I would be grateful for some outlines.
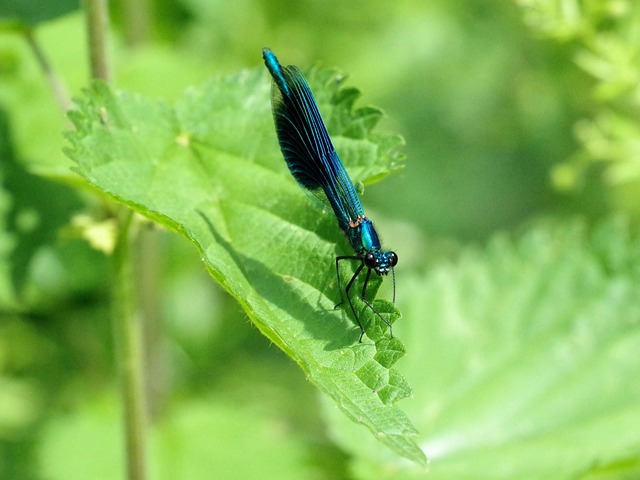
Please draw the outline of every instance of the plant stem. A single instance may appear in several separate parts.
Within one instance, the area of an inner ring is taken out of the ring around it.
[[[73,106],[72,102],[60,78],[53,69],[40,45],[36,39],[33,30],[30,28],[26,28],[24,32],[27,42],[32,50],[41,69],[53,92],[55,98],[63,112],[69,111]]]
[[[150,22],[152,6],[150,0],[129,0],[122,3],[123,16],[124,38],[126,43],[131,47],[136,47],[141,46],[148,42],[151,35],[151,22]]]
[[[133,248],[136,238],[136,230],[133,226],[133,212],[125,206],[119,206],[118,211],[118,234],[112,260],[113,268],[112,286],[113,290],[113,323],[116,355],[120,372],[126,439],[127,470],[129,480],[145,480],[147,476],[147,422],[144,377],[144,360],[141,337],[142,333],[141,317],[137,315],[137,299],[136,282],[134,274],[134,255]],[[107,43],[108,19],[107,0],[84,0],[89,47],[92,78],[110,83],[110,72],[108,66]]]
[[[142,480],[146,478],[146,408],[143,369],[143,358],[141,346],[141,323],[136,311],[135,281],[132,255],[133,245],[132,219],[133,215],[131,210],[124,208],[120,210],[119,233],[113,256],[114,273],[113,278],[113,321],[116,352],[119,362],[125,419],[128,474],[129,480]]]
[[[92,78],[100,79],[106,82],[110,82],[110,72],[108,65],[106,50],[107,43],[108,17],[107,0],[84,0],[86,15],[86,20],[89,43],[90,59]]]
[[[143,327],[143,346],[144,352],[146,405],[148,418],[151,423],[162,413],[169,384],[163,339],[165,329],[163,323],[163,317],[158,299],[158,293],[161,289],[160,281],[162,274],[164,237],[162,232],[157,229],[149,228],[141,228],[138,234],[135,253],[136,259],[136,279],[138,287],[138,308]]]

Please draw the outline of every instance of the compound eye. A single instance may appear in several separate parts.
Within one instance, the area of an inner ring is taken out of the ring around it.
[[[397,254],[395,252],[391,251],[390,253],[389,251],[390,262],[390,266],[393,267],[397,264],[398,258]]]
[[[365,265],[369,268],[375,268],[377,264],[377,261],[375,255],[370,252],[365,255],[364,260]]]

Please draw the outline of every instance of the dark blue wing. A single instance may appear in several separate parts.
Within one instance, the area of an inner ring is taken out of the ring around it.
[[[358,217],[364,216],[364,212],[354,186],[333,146],[310,89],[303,75],[296,66],[281,67],[272,51],[265,49],[263,53],[266,65],[275,81],[272,96],[272,105],[277,134],[286,163],[297,182],[315,195],[322,189],[343,228],[355,223]]]

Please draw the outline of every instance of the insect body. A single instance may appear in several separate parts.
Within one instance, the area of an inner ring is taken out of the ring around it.
[[[367,269],[361,296],[366,305],[391,329],[391,323],[381,316],[366,297],[366,290],[372,269],[378,276],[392,273],[394,289],[393,299],[395,303],[395,279],[394,268],[399,257],[392,251],[383,250],[371,220],[366,217],[356,190],[331,141],[311,91],[301,71],[295,66],[281,66],[273,52],[265,48],[263,52],[264,61],[274,81],[272,104],[274,120],[281,151],[292,175],[301,186],[320,199],[326,199],[331,207],[340,226],[354,251],[354,255],[336,257],[336,268],[339,289],[342,297],[339,264],[341,260],[353,260],[361,262],[345,288],[345,295],[361,331],[360,342],[365,331],[356,312],[349,293],[357,278],[363,269]]]

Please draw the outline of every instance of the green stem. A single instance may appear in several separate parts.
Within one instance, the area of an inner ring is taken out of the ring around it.
[[[128,475],[129,480],[142,480],[146,478],[146,432],[147,428],[145,393],[143,370],[143,360],[141,336],[141,319],[136,313],[136,294],[132,250],[133,239],[132,224],[133,213],[128,208],[123,208],[120,213],[120,229],[113,257],[114,274],[113,279],[113,321],[116,350],[120,370],[125,420]]]
[[[40,45],[36,39],[33,30],[30,28],[26,28],[24,32],[27,42],[32,50],[41,69],[53,92],[55,98],[63,112],[69,111],[73,106],[73,104],[59,77],[53,69]]]
[[[126,437],[127,472],[129,480],[145,480],[147,476],[147,420],[143,369],[145,364],[142,352],[142,319],[137,314],[137,294],[134,273],[134,256],[133,247],[136,237],[133,225],[133,212],[125,206],[121,206],[118,211],[118,236],[113,254],[113,323],[116,352],[120,373]],[[110,78],[106,49],[108,28],[107,0],[84,0],[92,77],[109,83]]]
[[[108,17],[107,0],[84,0],[86,16],[87,34],[88,32],[90,59],[92,77],[107,82],[110,80],[110,75],[107,58],[107,45]]]
[[[136,259],[136,279],[138,287],[138,307],[143,325],[143,344],[145,364],[145,385],[147,414],[151,423],[161,414],[167,394],[168,380],[164,350],[163,338],[164,332],[163,317],[158,299],[158,293],[161,289],[160,280],[162,276],[163,255],[161,251],[164,245],[162,232],[153,228],[141,228],[138,234],[135,253]]]
[[[122,3],[124,35],[125,41],[130,47],[134,47],[141,46],[148,42],[151,34],[151,22],[150,22],[152,6],[150,0],[129,0]]]

